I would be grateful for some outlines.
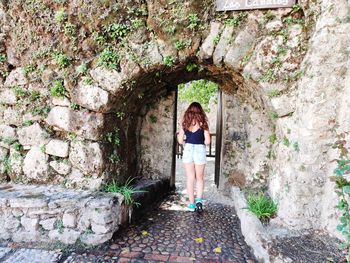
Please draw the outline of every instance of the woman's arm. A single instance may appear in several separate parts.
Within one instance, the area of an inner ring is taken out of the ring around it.
[[[178,142],[180,144],[184,144],[184,139],[185,133],[183,129],[184,128],[181,128],[177,136]]]
[[[211,143],[211,138],[209,130],[205,130],[204,133],[204,140],[205,138],[204,142],[207,146],[208,145]]]

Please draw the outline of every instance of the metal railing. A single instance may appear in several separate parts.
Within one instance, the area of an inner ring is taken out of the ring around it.
[[[207,152],[206,156],[209,157],[215,157],[215,149],[216,137],[216,133],[210,133],[211,139],[211,140],[210,144],[206,146]],[[183,154],[183,145],[180,145],[176,139],[176,157],[179,159],[181,159]]]

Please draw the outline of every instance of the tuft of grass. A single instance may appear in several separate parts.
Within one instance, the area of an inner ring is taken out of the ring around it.
[[[113,70],[117,70],[119,66],[119,62],[120,58],[119,55],[115,49],[108,47],[101,52],[99,57],[98,60],[98,66],[101,66],[107,69]]]
[[[171,56],[165,56],[163,60],[163,64],[168,67],[172,67],[174,65],[175,59]]]
[[[131,206],[136,205],[137,207],[140,206],[140,203],[134,201],[133,196],[136,193],[142,193],[147,191],[141,190],[136,190],[131,184],[135,179],[136,178],[131,178],[129,177],[126,181],[124,185],[120,185],[115,182],[115,180],[114,180],[105,186],[104,191],[106,192],[119,193],[123,195],[127,206]]]
[[[63,80],[56,80],[53,84],[53,85],[50,90],[51,95],[54,97],[64,97],[66,92],[63,82]]]
[[[247,209],[258,217],[260,221],[266,222],[271,218],[275,216],[278,208],[276,203],[270,198],[265,195],[264,193],[260,192],[258,194],[254,194],[250,193],[248,196],[247,201],[248,206]]]

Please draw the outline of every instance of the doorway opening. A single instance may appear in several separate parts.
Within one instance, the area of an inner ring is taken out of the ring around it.
[[[176,131],[179,131],[181,127],[181,121],[183,113],[192,102],[199,102],[202,106],[208,118],[209,130],[211,137],[211,142],[206,148],[207,163],[205,168],[204,181],[204,197],[215,188],[217,188],[219,183],[220,167],[221,139],[222,112],[221,103],[221,93],[218,84],[208,80],[200,79],[178,85],[176,92],[176,100],[174,124]],[[182,160],[183,150],[183,146],[178,143],[175,135],[174,163],[175,188],[181,194],[186,194],[186,176],[184,166]]]

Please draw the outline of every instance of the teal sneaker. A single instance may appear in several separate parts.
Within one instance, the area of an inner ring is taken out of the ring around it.
[[[193,203],[189,203],[191,204],[188,204],[187,209],[187,211],[193,211],[191,212],[195,211],[196,207],[197,206]]]

